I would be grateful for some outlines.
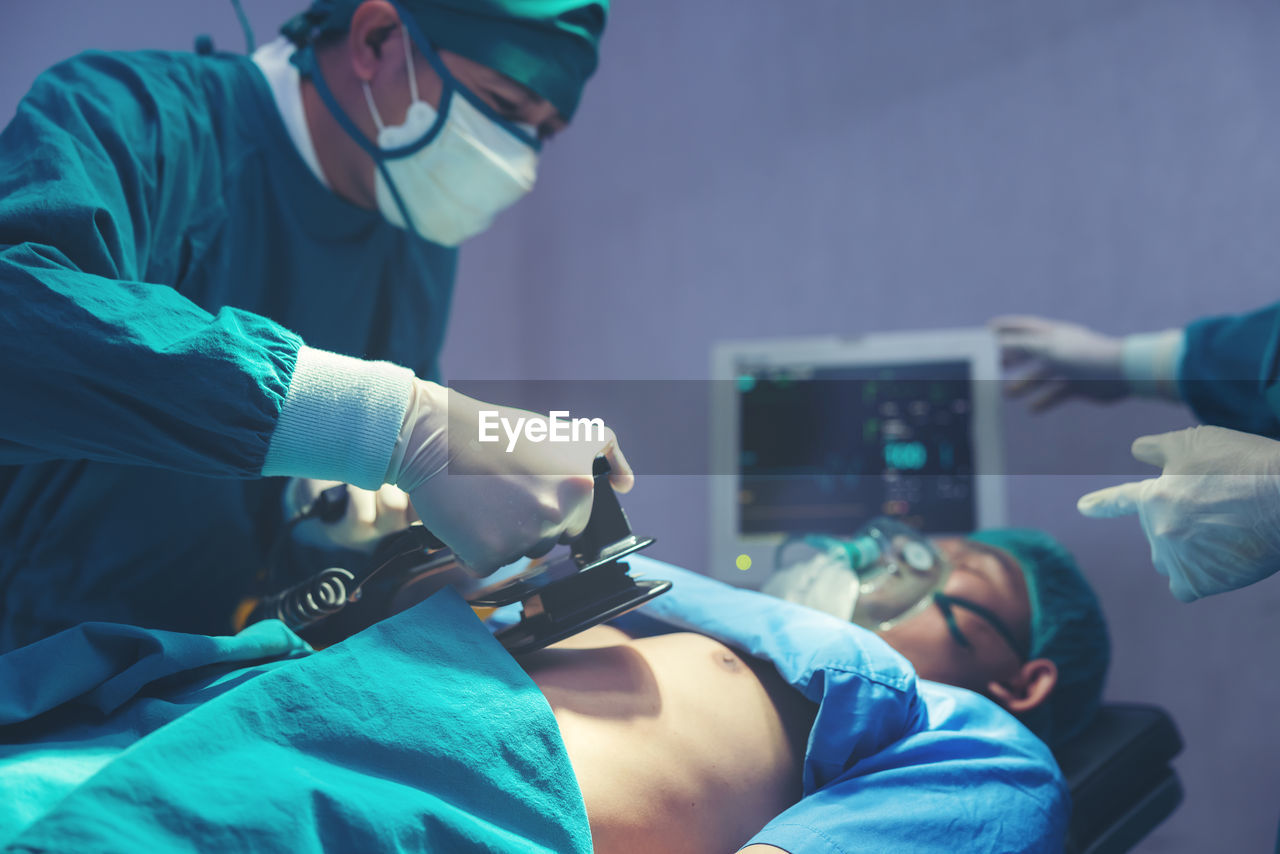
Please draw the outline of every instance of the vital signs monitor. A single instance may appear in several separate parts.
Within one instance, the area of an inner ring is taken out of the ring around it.
[[[787,537],[808,533],[849,535],[874,516],[894,516],[928,534],[961,534],[1004,524],[1004,500],[1000,428],[999,353],[994,334],[982,328],[865,335],[718,343],[712,354],[712,577],[746,586],[760,586],[774,568],[774,552]]]

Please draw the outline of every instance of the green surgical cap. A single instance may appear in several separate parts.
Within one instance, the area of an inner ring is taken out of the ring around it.
[[[972,534],[970,540],[1003,549],[1017,559],[1025,576],[1030,603],[1031,621],[1030,658],[1050,658],[1058,668],[1058,682],[1047,703],[1022,718],[1024,723],[1052,748],[1070,739],[1089,723],[1099,704],[1110,659],[1110,645],[1106,625],[1099,602],[1072,555],[1052,537],[1042,531],[1030,529],[991,529]]]
[[[567,122],[574,114],[586,82],[596,68],[599,43],[607,18],[608,0],[396,0],[397,7],[411,15],[427,38],[439,49],[448,50],[492,68],[529,88],[553,104]],[[361,0],[315,0],[307,11],[288,22],[282,31],[297,43],[305,37],[345,32]]]

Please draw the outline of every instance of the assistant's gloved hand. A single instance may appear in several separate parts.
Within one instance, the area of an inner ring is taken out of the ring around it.
[[[375,492],[346,484],[347,501],[344,514],[334,522],[313,518],[299,523],[293,533],[293,539],[304,544],[324,548],[341,548],[371,552],[383,537],[407,527],[419,518],[410,505],[408,494],[390,484],[386,484]],[[339,482],[295,477],[288,484],[283,495],[284,518],[289,521],[312,507],[322,492],[336,486],[342,486]]]
[[[1118,400],[1130,392],[1123,373],[1123,339],[1098,333],[1080,325],[1031,316],[1004,316],[993,319],[989,325],[997,334],[1004,366],[1008,368],[1024,368],[1023,372],[1005,387],[1010,397],[1032,396],[1029,407],[1034,411],[1044,411],[1072,397],[1079,397],[1100,401]]]
[[[1110,487],[1084,495],[1077,504],[1081,513],[1093,517],[1110,517],[1137,513],[1152,550],[1152,559],[1157,571],[1168,577],[1171,594],[1183,602],[1249,585],[1280,570],[1280,441],[1209,425],[1136,439],[1132,449],[1136,459],[1164,468],[1157,478]]]
[[[434,383],[416,380],[412,400],[386,478],[406,491],[426,527],[451,548],[460,560],[482,576],[523,556],[539,556],[582,532],[589,520],[593,495],[593,459],[603,453],[612,468],[611,484],[617,492],[627,492],[635,478],[611,430],[605,429],[603,440],[568,442],[532,441],[522,436],[508,452],[509,437],[497,428],[498,442],[479,442],[481,411],[496,412],[489,423],[504,419],[513,426],[520,418],[542,423],[545,437],[548,417],[525,411],[486,404]]]

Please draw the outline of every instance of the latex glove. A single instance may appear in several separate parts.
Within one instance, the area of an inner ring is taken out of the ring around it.
[[[1126,396],[1130,391],[1123,374],[1123,339],[1100,334],[1080,325],[1031,316],[1004,316],[993,319],[989,324],[997,335],[1005,368],[1023,368],[1020,375],[1006,385],[1006,393],[1013,398],[1031,395],[1030,409],[1037,412],[1046,410],[1072,397],[1079,397],[1100,401],[1112,401]]]
[[[524,556],[538,557],[581,533],[589,520],[593,495],[593,458],[603,453],[612,468],[611,484],[617,492],[627,492],[635,479],[612,431],[606,428],[603,441],[556,442],[519,440],[508,453],[508,437],[499,428],[497,443],[478,442],[481,411],[493,411],[513,425],[520,418],[546,423],[548,416],[483,403],[434,383],[419,380],[386,479],[407,491],[425,526],[451,548],[460,560],[482,576]]]
[[[298,524],[293,533],[295,541],[323,548],[335,547],[370,552],[383,537],[407,527],[417,519],[406,492],[387,483],[375,492],[347,485],[347,505],[344,515],[336,521],[326,522],[319,519],[309,519]],[[294,478],[287,486],[283,496],[286,520],[294,518],[307,510],[324,490],[343,484],[334,481]]]
[[[1087,517],[1110,517],[1137,513],[1152,550],[1152,560],[1158,572],[1167,577],[1172,595],[1183,602],[1249,585],[1280,570],[1280,441],[1209,425],[1135,439],[1131,452],[1138,460],[1164,468],[1160,477],[1094,491],[1079,499],[1078,508]]]

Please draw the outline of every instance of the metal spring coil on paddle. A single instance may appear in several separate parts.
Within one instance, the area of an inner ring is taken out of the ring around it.
[[[275,602],[264,602],[265,609],[292,629],[297,630],[340,610],[349,602],[349,587],[355,579],[354,573],[344,568],[332,567],[322,571],[313,577],[272,597]]]

